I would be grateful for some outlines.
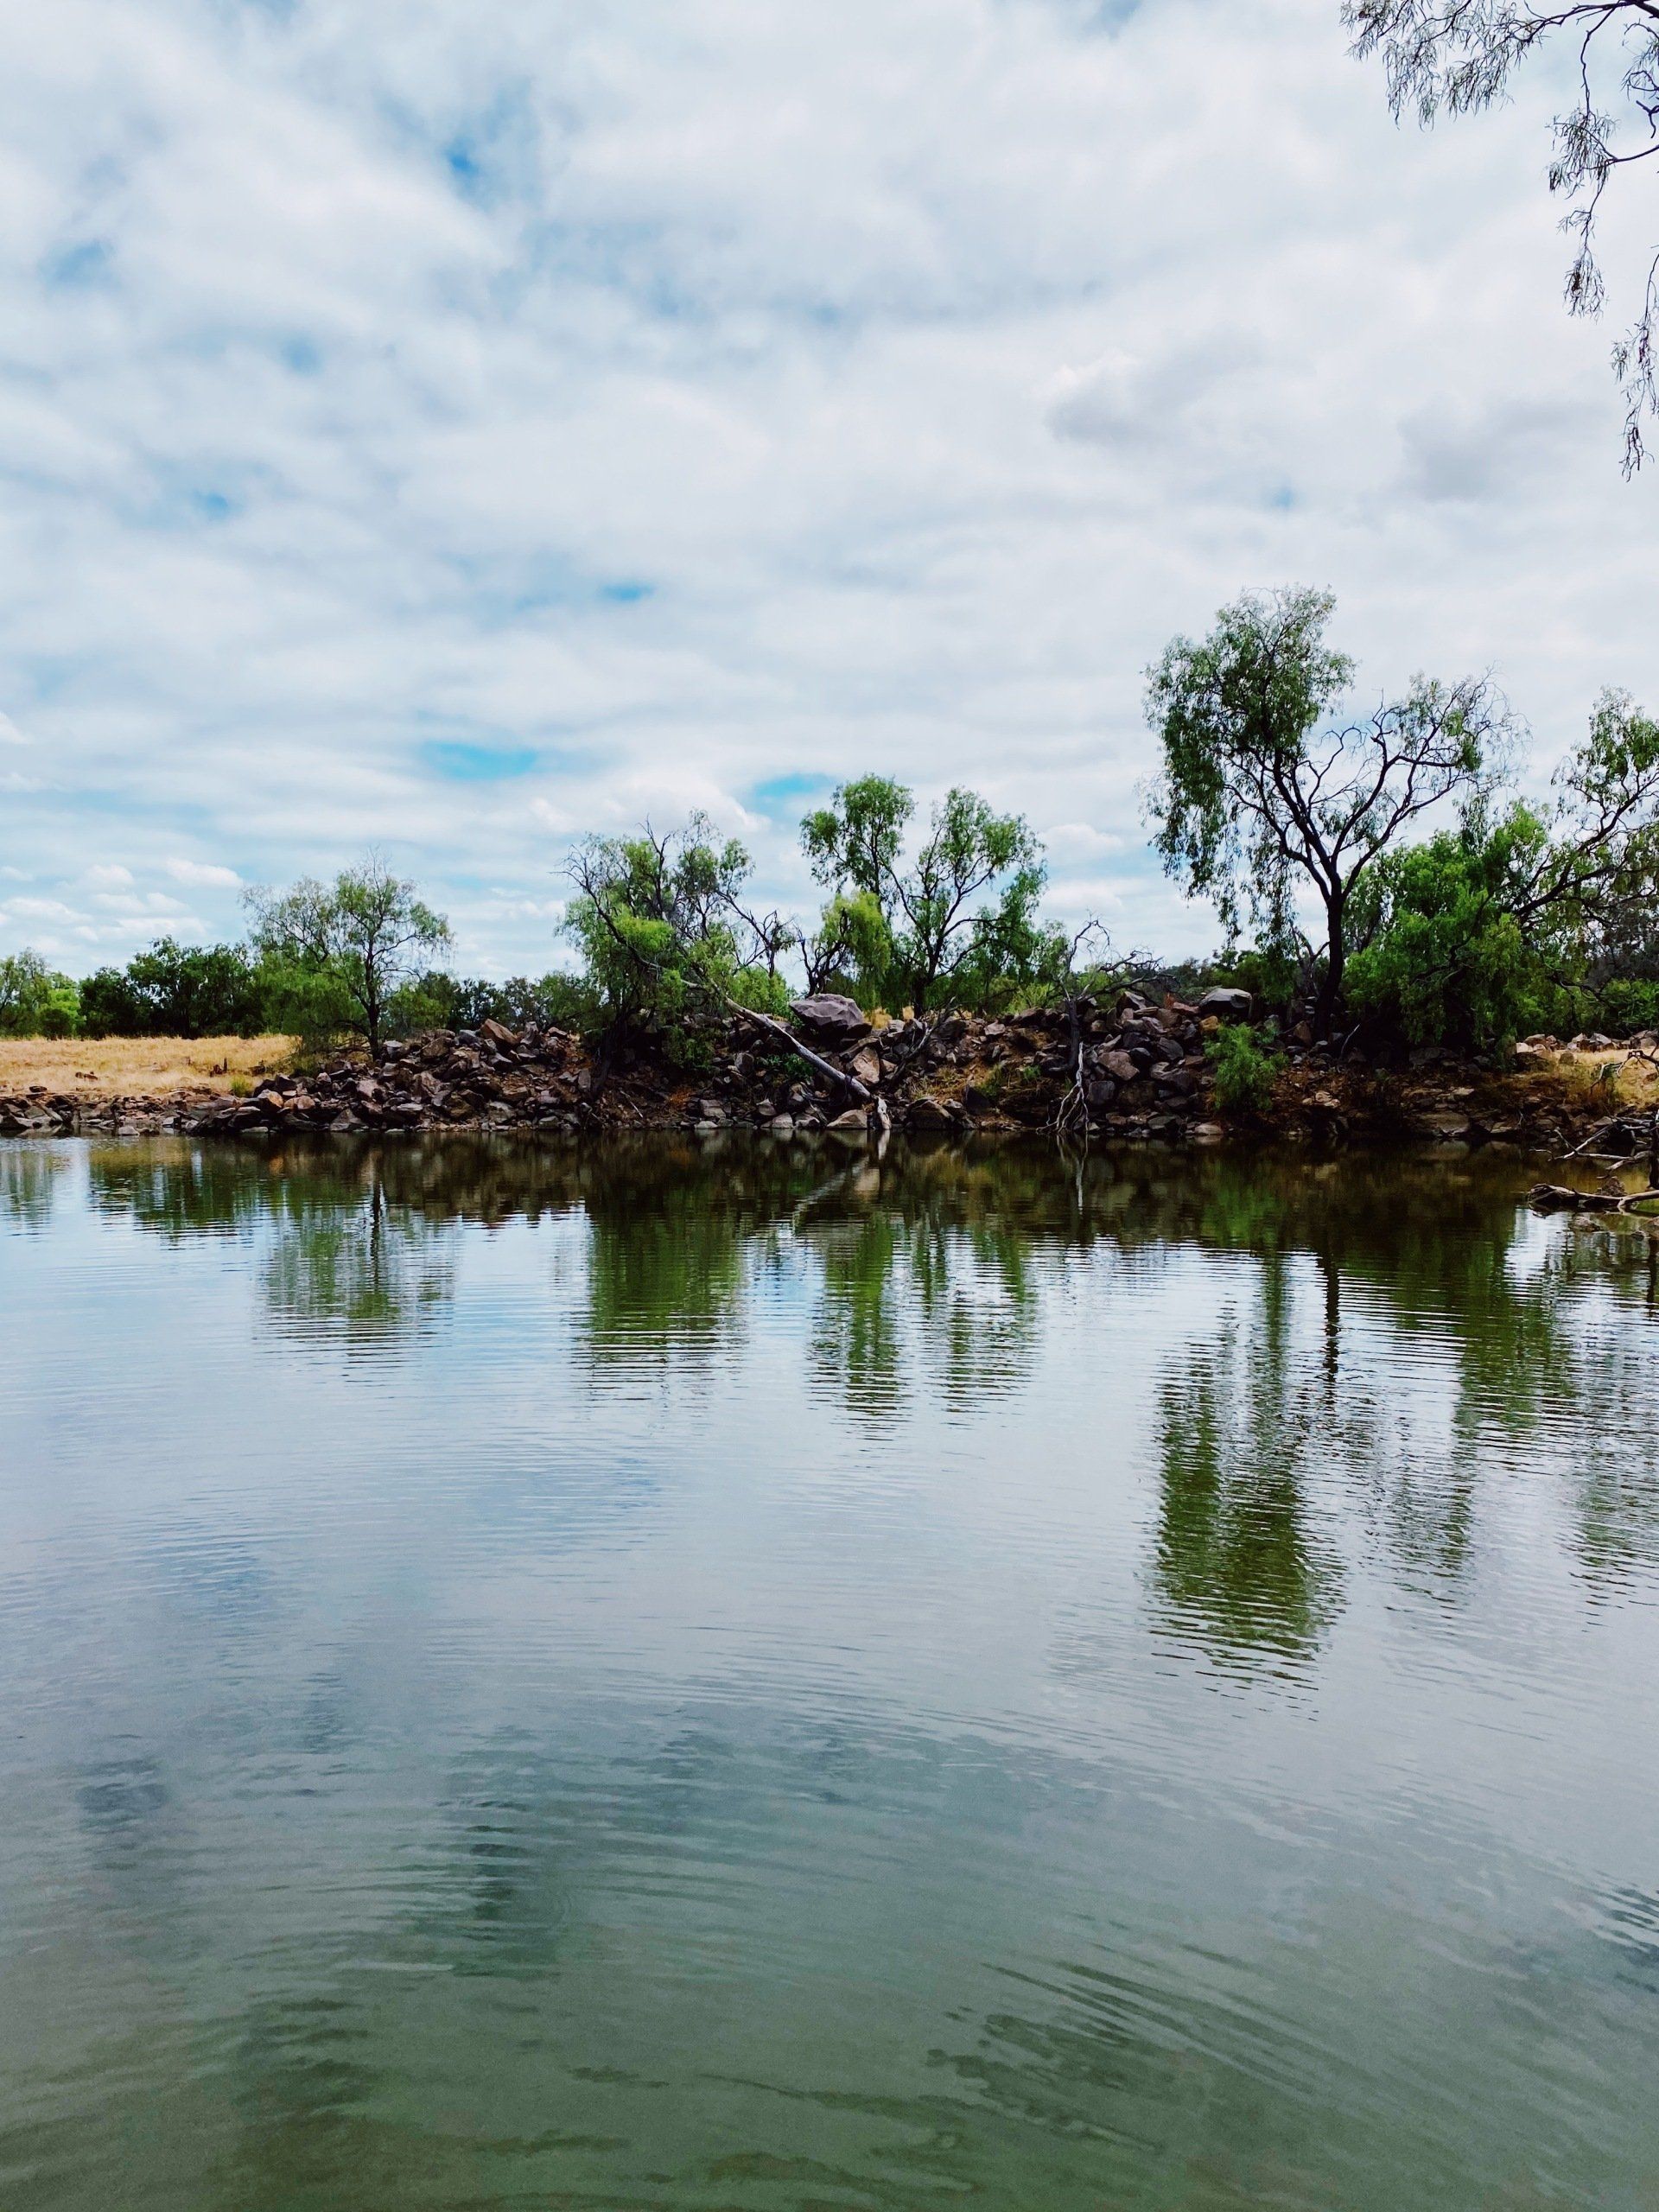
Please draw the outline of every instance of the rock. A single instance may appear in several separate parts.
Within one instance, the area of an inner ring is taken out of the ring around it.
[[[882,1072],[880,1058],[874,1044],[866,1044],[855,1052],[849,1063],[849,1071],[868,1088],[874,1089],[880,1083]]]
[[[1459,1141],[1466,1138],[1471,1128],[1467,1116],[1452,1111],[1429,1113],[1421,1118],[1419,1126],[1424,1132],[1442,1141]]]
[[[855,1105],[833,1117],[826,1125],[830,1131],[843,1134],[868,1135],[868,1119],[867,1109]]]
[[[1200,1018],[1212,1017],[1223,1021],[1248,1021],[1251,1017],[1254,1001],[1251,992],[1240,988],[1217,987],[1205,991],[1199,1000],[1196,1011]]]
[[[794,1119],[787,1113],[773,1116],[768,1125],[769,1133],[775,1138],[786,1139],[793,1136],[795,1127]]]
[[[1141,1072],[1140,1066],[1128,1052],[1121,1049],[1107,1051],[1096,1055],[1096,1067],[1101,1074],[1121,1084],[1133,1083]]]
[[[723,1123],[727,1118],[725,1108],[718,1100],[705,1096],[695,1101],[692,1109],[695,1119],[716,1126]]]
[[[924,1094],[911,1101],[906,1113],[906,1124],[912,1128],[925,1131],[948,1129],[955,1127],[955,1116],[948,1104],[929,1094]]]
[[[791,1001],[791,1011],[801,1026],[817,1038],[843,1046],[861,1041],[872,1034],[871,1026],[855,1002],[842,995],[817,994]]]

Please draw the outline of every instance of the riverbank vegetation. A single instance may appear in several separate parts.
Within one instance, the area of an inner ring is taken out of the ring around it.
[[[454,974],[447,919],[375,855],[333,880],[250,893],[245,940],[204,947],[167,939],[77,982],[25,949],[0,961],[0,1036],[68,1039],[295,1035],[314,1057],[357,1039],[371,1050],[429,1030],[563,1029],[597,1045],[650,1042],[693,1072],[707,1058],[704,1033],[741,1014],[779,1024],[801,996],[844,998],[872,1025],[957,1013],[987,1018],[1137,995],[1192,1004],[1212,987],[1246,994],[1251,1034],[1215,1045],[1217,1084],[1259,1102],[1287,1046],[1387,1067],[1427,1052],[1489,1057],[1529,1033],[1624,1035],[1659,1026],[1659,725],[1624,693],[1605,691],[1542,801],[1522,794],[1520,726],[1488,676],[1418,677],[1396,697],[1357,709],[1355,663],[1332,642],[1330,594],[1290,589],[1241,596],[1200,639],[1177,637],[1149,672],[1146,710],[1159,751],[1143,803],[1154,850],[1190,896],[1212,903],[1226,936],[1212,957],[1174,963],[1112,945],[1096,924],[1067,926],[1044,908],[1049,887],[1043,842],[1025,817],[954,786],[921,818],[913,791],[881,773],[850,779],[800,823],[800,846],[823,898],[815,915],[788,915],[756,899],[751,854],[700,814],[670,828],[580,840],[566,857],[565,966],[501,983]]]

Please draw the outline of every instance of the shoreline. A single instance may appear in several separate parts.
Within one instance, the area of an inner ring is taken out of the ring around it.
[[[797,1036],[745,1017],[588,1043],[559,1029],[512,1031],[495,1022],[340,1053],[310,1070],[268,1071],[245,1043],[237,1071],[226,1048],[207,1077],[175,1090],[69,1090],[41,1082],[18,1086],[0,1054],[0,1136],[151,1135],[259,1138],[320,1135],[539,1135],[578,1139],[652,1132],[705,1135],[736,1128],[786,1141],[828,1133],[857,1143],[893,1132],[949,1141],[970,1135],[1184,1146],[1277,1141],[1327,1147],[1497,1147],[1554,1159],[1588,1143],[1612,1160],[1646,1151],[1647,1070],[1626,1081],[1598,1077],[1627,1049],[1598,1039],[1578,1047],[1529,1039],[1505,1067],[1424,1055],[1417,1066],[1382,1067],[1294,1045],[1262,1112],[1230,1116],[1217,1107],[1205,1046],[1224,1017],[1173,1000],[1154,1006],[1125,993],[1109,1010],[1090,1002],[990,1019],[958,1014],[872,1024],[846,1001],[801,1001]],[[195,1063],[224,1039],[179,1046],[175,1059]],[[98,1085],[96,1069],[77,1071],[77,1082]],[[96,1059],[98,1048],[81,1044],[73,1056]]]

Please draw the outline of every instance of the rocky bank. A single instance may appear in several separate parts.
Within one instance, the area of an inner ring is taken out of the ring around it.
[[[94,1100],[36,1088],[0,1099],[0,1134],[149,1134],[168,1131],[254,1138],[298,1133],[545,1132],[565,1136],[658,1128],[750,1128],[784,1139],[829,1129],[852,1140],[892,1128],[942,1137],[972,1130],[1048,1132],[1079,1139],[1216,1141],[1229,1129],[1214,1101],[1205,1043],[1224,1022],[1249,1015],[1245,994],[1214,990],[1195,1005],[1125,993],[992,1019],[949,1013],[872,1024],[850,1000],[824,995],[796,1001],[787,1026],[736,1013],[723,1023],[645,1027],[594,1046],[560,1029],[443,1031],[338,1057],[308,1072],[266,1074],[249,1091]],[[1576,1064],[1610,1039],[1529,1040],[1506,1067],[1462,1066],[1430,1053],[1402,1069],[1378,1070],[1351,1053],[1340,1060],[1303,1033],[1286,1039],[1287,1066],[1268,1114],[1235,1125],[1325,1141],[1413,1138],[1560,1153],[1601,1131],[1608,1154],[1631,1154],[1645,1145],[1646,1116],[1613,1112]]]

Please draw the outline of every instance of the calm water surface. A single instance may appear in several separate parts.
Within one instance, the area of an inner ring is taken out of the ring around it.
[[[587,1155],[469,1146],[269,1156],[176,1143],[0,1147],[0,2205],[22,2212],[428,2212],[428,2208],[1387,2208],[1659,2207],[1659,1243],[1530,1218],[1516,1165],[932,1153],[870,1162],[747,1146]]]

